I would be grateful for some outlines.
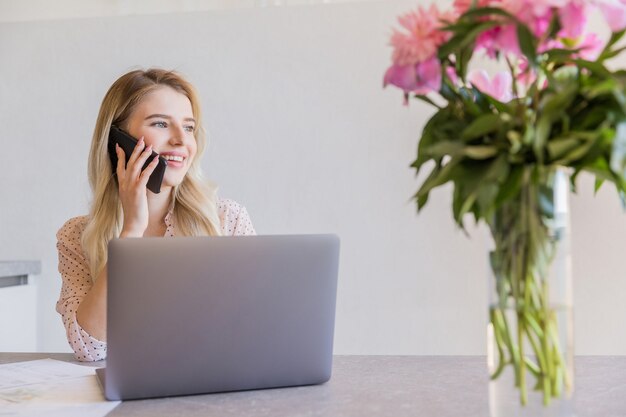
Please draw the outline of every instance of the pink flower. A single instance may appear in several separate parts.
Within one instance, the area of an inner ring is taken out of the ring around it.
[[[516,76],[516,82],[520,85],[526,88],[534,82],[537,78],[536,72],[533,68],[529,66],[528,62],[525,58],[521,58],[518,62],[518,68],[520,72]]]
[[[401,31],[394,29],[390,42],[394,49],[392,59],[394,64],[402,66],[411,65],[428,60],[434,56],[437,52],[438,47],[450,38],[450,33],[440,30],[442,25],[441,21],[453,21],[455,16],[452,12],[442,13],[434,4],[427,10],[421,7],[416,11],[409,12],[398,19],[400,24],[406,31]]]
[[[539,53],[543,53],[548,51],[552,49],[562,49],[566,48],[566,47],[560,39],[548,39],[542,43],[538,46],[538,51]],[[524,63],[527,64],[527,62]]]
[[[474,0],[455,0],[453,6],[455,10],[459,15],[464,13],[471,7]],[[496,6],[501,0],[477,0],[477,7],[481,7]]]
[[[439,91],[441,87],[442,78],[440,61],[435,57],[426,61],[412,65],[403,65],[393,64],[386,72],[384,78],[384,86],[391,84],[400,88],[406,93],[413,92],[419,94],[426,94],[433,91]]]
[[[474,70],[469,73],[468,78],[469,82],[480,91],[502,102],[508,102],[513,98],[512,89],[512,78],[510,73],[505,71],[497,73],[491,80],[485,70]]]
[[[582,35],[587,22],[586,15],[588,15],[588,8],[586,3],[572,1],[563,8],[559,10],[559,18],[562,28],[560,34],[561,37],[576,38]]]
[[[601,39],[594,33],[588,33],[576,47],[581,49],[579,54],[581,58],[590,61],[595,61],[603,50],[605,42]]]
[[[478,37],[476,42],[477,48],[481,47],[485,49],[488,56],[495,58],[497,53],[511,53],[520,56],[521,52],[519,46],[517,35],[517,30],[515,25],[510,24],[503,26],[499,26],[481,33]]]
[[[569,0],[503,0],[502,8],[515,16],[526,25],[527,25],[535,36],[540,37],[545,33],[549,26],[553,13],[552,7],[558,7],[561,3],[566,4]]]
[[[598,7],[604,16],[612,32],[616,32],[626,28],[626,0],[592,0],[594,4]]]
[[[542,16],[546,14],[550,9],[555,8],[561,8],[566,6],[572,0],[521,0],[523,1],[516,0],[524,9],[531,10],[535,16]]]

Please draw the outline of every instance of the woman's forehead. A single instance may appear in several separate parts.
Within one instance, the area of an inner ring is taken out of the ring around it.
[[[170,114],[183,117],[193,117],[193,112],[191,103],[188,97],[170,87],[164,86],[156,89],[145,95],[136,107],[135,112],[140,113],[149,113]]]

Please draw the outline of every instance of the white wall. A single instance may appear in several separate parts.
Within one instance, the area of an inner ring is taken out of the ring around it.
[[[488,240],[484,229],[472,230],[470,240],[455,228],[450,213],[450,187],[434,193],[425,211],[417,217],[411,197],[419,182],[408,167],[415,155],[419,131],[433,110],[417,102],[403,108],[400,91],[381,88],[382,76],[389,62],[388,36],[398,14],[415,6],[412,0],[304,5],[295,7],[241,8],[195,12],[0,23],[0,145],[4,157],[0,174],[0,259],[42,259],[43,271],[39,281],[39,350],[68,351],[60,319],[54,308],[61,282],[56,267],[55,232],[67,218],[87,212],[89,194],[85,171],[88,147],[99,104],[110,83],[131,68],[155,66],[180,70],[199,88],[212,142],[202,166],[221,186],[221,193],[246,205],[260,234],[336,232],[342,240],[335,351],[340,354],[484,354],[485,346],[487,276],[486,249]],[[606,187],[594,199],[591,179],[581,178],[580,195],[572,199],[576,354],[626,354],[626,279],[623,258],[626,245],[626,218],[613,191]]]

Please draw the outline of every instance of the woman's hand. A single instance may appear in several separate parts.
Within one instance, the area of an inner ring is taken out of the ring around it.
[[[142,237],[148,225],[149,217],[147,198],[147,190],[146,186],[150,176],[158,164],[158,158],[154,158],[152,162],[142,171],[141,169],[146,161],[152,153],[152,146],[145,147],[143,136],[138,142],[133,151],[127,164],[125,164],[125,155],[123,149],[116,144],[116,151],[118,158],[118,163],[116,168],[119,190],[119,196],[122,204],[124,215],[124,221],[122,231],[120,237]]]

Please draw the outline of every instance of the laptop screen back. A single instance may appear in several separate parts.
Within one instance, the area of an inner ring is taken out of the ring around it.
[[[338,265],[339,240],[335,235],[285,235],[279,236],[210,237],[115,239],[109,243],[108,277],[107,340],[108,344],[105,395],[109,399],[132,399],[313,384],[328,381],[331,371]]]

